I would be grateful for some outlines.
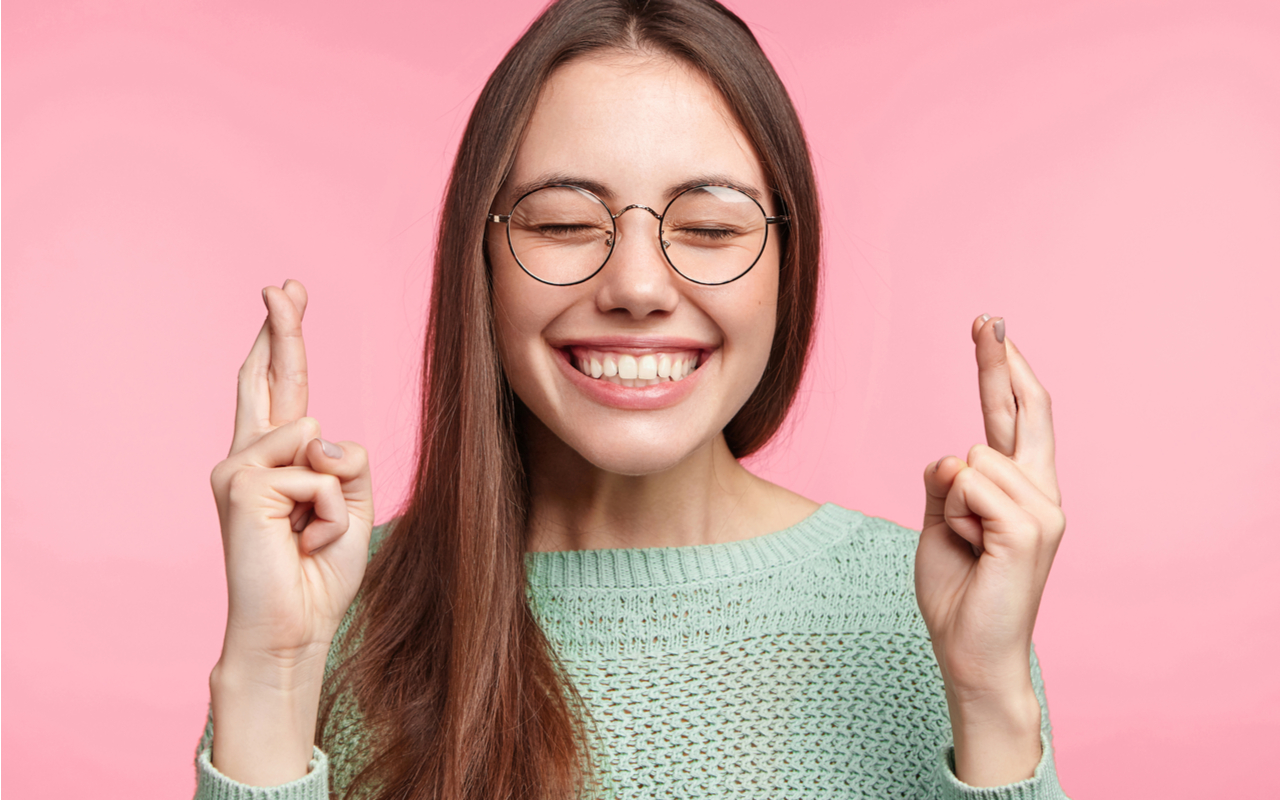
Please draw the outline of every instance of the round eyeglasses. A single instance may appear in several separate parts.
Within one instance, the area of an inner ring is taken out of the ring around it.
[[[617,241],[616,219],[633,208],[647,211],[659,221],[658,238],[666,260],[677,273],[693,283],[712,286],[726,284],[744,276],[757,263],[767,244],[769,225],[788,222],[787,215],[768,216],[756,199],[730,186],[709,184],[690,187],[674,197],[661,214],[646,206],[632,203],[614,215],[605,202],[589,190],[569,184],[552,184],[535,189],[519,197],[509,215],[487,214],[486,221],[506,224],[509,247],[518,264],[530,276],[543,283],[561,286],[577,285],[595,276],[608,262]]]

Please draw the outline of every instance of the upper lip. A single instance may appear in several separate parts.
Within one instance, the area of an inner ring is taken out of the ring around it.
[[[715,350],[717,345],[696,339],[680,337],[652,336],[605,335],[599,336],[564,338],[548,342],[557,349],[565,349],[574,347],[623,353],[677,352],[694,350],[707,351]]]

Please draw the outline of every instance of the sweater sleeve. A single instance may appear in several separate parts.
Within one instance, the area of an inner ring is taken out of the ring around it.
[[[1041,733],[1042,757],[1031,778],[1015,783],[997,787],[972,787],[956,778],[954,767],[954,745],[949,745],[942,749],[935,765],[940,774],[941,798],[948,800],[1057,800],[1067,797],[1062,789],[1057,776],[1052,743],[1052,732],[1043,680],[1039,662],[1033,646],[1031,653],[1031,672],[1034,690],[1039,701],[1041,710]]]
[[[271,787],[259,787],[243,784],[220,773],[211,763],[213,730],[212,711],[211,707],[204,731],[196,751],[196,789],[194,800],[329,800],[328,773],[328,758],[322,750],[314,746],[308,773],[303,777],[285,784]]]

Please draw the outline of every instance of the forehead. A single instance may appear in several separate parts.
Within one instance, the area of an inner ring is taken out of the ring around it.
[[[721,94],[704,74],[678,60],[660,55],[609,53],[572,61],[556,70],[544,87],[520,145],[505,188],[535,184],[544,179],[576,176],[605,188],[605,199],[655,204],[666,198],[671,188],[705,176],[764,193],[766,180],[760,160]]]

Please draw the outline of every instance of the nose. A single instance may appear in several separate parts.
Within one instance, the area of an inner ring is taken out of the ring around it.
[[[616,241],[608,262],[595,279],[599,281],[596,298],[597,306],[604,312],[623,311],[638,320],[656,312],[668,312],[674,309],[679,300],[678,277],[667,262],[658,239],[658,213],[644,205],[629,205],[615,216]],[[645,211],[649,214],[627,214],[634,209]]]

